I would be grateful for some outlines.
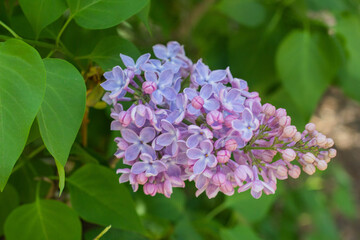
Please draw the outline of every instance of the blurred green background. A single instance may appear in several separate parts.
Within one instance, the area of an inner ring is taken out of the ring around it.
[[[335,140],[338,155],[325,172],[318,172],[312,176],[301,175],[299,179],[281,181],[275,195],[265,196],[255,201],[248,192],[229,197],[219,194],[214,200],[202,195],[196,199],[194,183],[188,183],[185,189],[176,189],[170,200],[158,195],[154,197],[145,196],[141,191],[132,194],[137,211],[153,239],[220,239],[224,240],[241,239],[249,240],[264,239],[295,239],[332,240],[338,239],[355,240],[360,238],[360,189],[357,183],[360,175],[360,0],[354,0],[192,0],[152,0],[141,12],[117,26],[101,30],[89,30],[79,27],[73,20],[64,32],[62,42],[75,58],[56,53],[56,57],[64,58],[77,66],[87,80],[88,89],[93,90],[98,82],[102,72],[110,69],[116,63],[120,64],[119,51],[125,51],[132,56],[151,51],[154,44],[175,40],[184,45],[187,55],[195,62],[200,58],[213,69],[224,69],[229,66],[234,76],[247,80],[251,91],[259,92],[263,103],[269,102],[278,107],[285,107],[300,131],[310,119],[318,125],[319,130]],[[97,104],[98,94],[94,93],[93,99],[88,95],[88,117],[87,142],[79,138],[72,151],[72,155],[66,167],[67,174],[79,166],[79,162],[73,161],[78,155],[88,159],[95,158],[102,164],[116,168],[122,164],[112,156],[116,149],[113,139],[117,134],[109,130],[110,123],[109,110]],[[0,196],[0,227],[12,208],[11,204],[15,189],[20,192],[18,202],[25,203],[32,201],[35,190],[34,175],[32,169],[35,165],[39,172],[54,174],[54,169],[47,169],[48,153],[41,154],[42,160],[22,168],[10,177],[9,186]],[[35,39],[35,35],[16,1],[0,1],[0,15],[22,38]],[[100,239],[147,239],[135,233],[112,228]],[[63,16],[43,30],[39,38],[46,40],[54,38],[64,22]],[[105,228],[82,220],[83,239],[93,239]],[[121,47],[105,37],[110,35],[121,36]],[[100,52],[112,60],[96,59],[95,54]],[[69,194],[65,191],[60,201],[69,203]],[[40,47],[38,51],[44,57],[49,53]],[[46,198],[56,198],[54,192]],[[81,149],[80,143],[88,147]],[[5,34],[5,30],[1,29],[0,34]],[[10,15],[8,6],[12,6]],[[131,193],[131,186],[126,186]],[[97,64],[103,69],[95,68]]]

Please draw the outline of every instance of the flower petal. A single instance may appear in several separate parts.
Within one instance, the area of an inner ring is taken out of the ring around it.
[[[149,164],[144,162],[137,162],[132,166],[131,171],[134,174],[139,174],[144,172],[149,168]]]
[[[132,67],[136,66],[135,65],[135,64],[134,60],[130,57],[126,55],[122,54],[120,54],[120,58],[121,58],[125,66],[129,68]]]
[[[195,148],[190,148],[192,149],[188,149],[186,153],[188,157],[188,158],[196,160],[197,159],[203,158],[204,157],[204,153],[199,149]]]
[[[216,71],[212,71],[209,76],[208,82],[212,82],[213,83],[218,82],[222,80],[226,77],[226,71],[224,70],[214,70]]]
[[[195,135],[191,135],[187,140],[186,143],[187,147],[191,148],[195,148],[199,143],[201,137],[197,134],[193,134]]]
[[[125,154],[125,158],[127,161],[131,161],[136,159],[138,156],[140,152],[140,149],[138,144],[134,144],[130,146],[126,149]]]
[[[140,140],[144,142],[145,143],[147,143],[151,141],[155,138],[155,133],[156,135],[154,128],[150,127],[145,127],[147,128],[143,128],[140,133]]]
[[[133,130],[127,129],[126,130],[125,128],[121,130],[121,134],[122,136],[127,142],[132,143],[138,143],[140,140],[138,136]]]
[[[177,93],[174,88],[169,87],[165,87],[167,88],[162,89],[161,92],[164,97],[168,100],[170,101],[174,101],[176,99]]]
[[[217,110],[220,106],[219,101],[215,99],[207,99],[209,100],[205,100],[205,102],[203,106],[206,110],[210,111]]]
[[[212,94],[213,93],[213,89],[211,85],[209,84],[207,84],[203,86],[200,91],[200,95],[204,100],[209,98]]]
[[[200,159],[194,164],[193,169],[194,174],[200,174],[204,171],[206,167],[206,163],[205,158],[201,158],[203,159]]]
[[[158,145],[163,146],[169,146],[174,140],[174,136],[172,134],[168,133],[165,133],[161,134],[161,135],[157,137],[156,142]]]

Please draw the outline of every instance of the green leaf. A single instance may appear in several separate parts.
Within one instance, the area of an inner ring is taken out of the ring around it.
[[[285,88],[299,108],[305,114],[311,114],[314,110],[318,102],[334,76],[334,71],[329,71],[329,69],[336,68],[331,62],[331,59],[327,59],[327,55],[321,49],[315,37],[308,32],[304,31],[294,30],[287,35],[278,48],[276,58],[276,67]]]
[[[87,58],[89,58],[94,61],[98,64],[105,70],[111,70],[114,66],[122,64],[120,57],[120,53],[130,56],[134,58],[139,57],[140,53],[136,47],[130,42],[117,36],[111,36],[103,39],[98,43],[92,52]]]
[[[0,192],[0,236],[2,236],[4,232],[3,229],[4,224],[7,217],[12,211],[14,209],[19,205],[19,196],[16,190],[12,185],[9,184],[8,183],[3,192]]]
[[[259,199],[255,199],[248,193],[243,193],[239,194],[235,194],[233,197],[226,198],[225,205],[233,209],[248,221],[251,222],[257,222],[261,220],[266,217],[266,215],[270,209],[273,204],[276,197],[275,195],[262,195]]]
[[[43,161],[39,159],[34,159],[30,161],[26,161],[19,169],[12,173],[11,177],[9,179],[9,183],[16,188],[20,198],[20,203],[29,203],[35,201],[36,197],[36,186],[38,181],[34,180],[37,178],[52,176],[55,175],[54,168]],[[48,182],[44,182],[40,185],[39,196],[41,197],[45,197],[52,185]],[[21,165],[21,162],[17,163]]]
[[[220,233],[221,237],[222,240],[236,240],[240,239],[253,240],[260,240],[262,239],[258,237],[250,226],[240,225],[239,225],[234,228],[230,229],[222,229]]]
[[[152,34],[151,29],[149,23],[149,16],[151,4],[151,1],[149,0],[145,7],[137,14],[138,17],[144,24],[149,33]]]
[[[148,0],[123,0],[119,1],[107,0],[67,0],[67,2],[71,12],[71,16],[73,16],[77,24],[85,28],[90,29],[103,29],[108,28],[114,26],[118,24],[139,12],[147,4]]]
[[[218,7],[223,13],[239,23],[249,27],[254,27],[258,26],[264,22],[266,14],[265,9],[261,4],[254,0],[224,0],[219,3]]]
[[[41,30],[53,22],[60,17],[67,8],[65,2],[62,0],[19,0],[20,5],[25,15],[29,21],[37,37],[40,35]]]
[[[113,227],[136,232],[143,233],[144,230],[140,220],[135,210],[134,204],[128,191],[125,186],[118,183],[118,177],[109,169],[99,165],[91,164],[87,164],[74,173],[68,180],[72,206],[83,219],[89,222],[99,224],[105,226],[112,225]]]
[[[133,232],[125,231],[118,229],[112,228],[106,232],[100,239],[103,240],[117,240],[121,239],[132,240],[148,240],[148,238],[146,238],[138,234]],[[84,239],[87,240],[93,240],[105,229],[101,228],[98,227],[96,228],[91,229],[84,234]]]
[[[3,190],[10,175],[12,169],[20,155],[24,147],[33,121],[40,107],[45,91],[45,69],[42,61],[37,51],[25,43],[19,40],[12,39],[0,44],[0,136],[0,190]]]
[[[347,63],[343,72],[342,72],[340,84],[347,95],[359,101],[360,101],[360,96],[359,92],[360,86],[360,43],[360,17],[353,15],[348,15],[341,17],[336,27],[336,32],[344,38],[345,42],[345,47],[347,51],[348,58]]]
[[[81,223],[75,212],[62,202],[51,200],[37,200],[35,203],[27,204],[21,206],[15,209],[9,216],[5,223],[5,236],[7,240],[26,240],[30,239],[43,240],[81,240]]]
[[[174,239],[176,239],[180,240],[184,239],[201,240],[202,238],[199,234],[195,229],[193,225],[188,216],[185,215],[177,222],[174,230]]]
[[[42,138],[46,147],[51,154],[57,161],[58,169],[65,166],[70,152],[71,147],[75,139],[81,124],[85,110],[86,94],[86,89],[84,81],[81,75],[74,66],[64,60],[58,59],[47,59],[49,58],[43,60],[47,74],[47,85],[44,100],[38,113],[37,117]],[[60,178],[60,182],[65,180]]]

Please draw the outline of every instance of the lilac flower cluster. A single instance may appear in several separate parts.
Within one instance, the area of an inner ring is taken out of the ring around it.
[[[141,184],[145,193],[152,196],[159,192],[169,198],[174,187],[185,187],[185,180],[194,181],[197,189],[196,196],[204,192],[209,198],[213,198],[220,192],[229,195],[251,189],[251,193],[254,198],[258,198],[263,194],[274,194],[278,179],[298,178],[302,170],[308,174],[313,174],[316,169],[325,170],[331,158],[335,158],[336,150],[332,148],[333,140],[316,131],[314,123],[307,124],[303,132],[298,132],[295,126],[291,125],[291,119],[283,108],[277,109],[269,103],[262,105],[258,92],[249,92],[246,81],[233,77],[229,69],[212,71],[200,60],[194,64],[185,55],[184,48],[176,42],[170,42],[166,45],[156,45],[152,48],[157,59],[150,59],[150,54],[145,54],[139,57],[136,62],[131,58],[121,54],[120,56],[126,68],[116,67],[104,74],[106,81],[100,85],[107,91],[103,99],[113,106],[111,116],[114,120],[111,125],[112,130],[121,132],[121,136],[115,139],[118,149],[114,156],[122,159],[127,168],[116,170],[121,173],[120,183],[129,182],[136,192]],[[123,109],[120,101],[134,101],[130,109]]]

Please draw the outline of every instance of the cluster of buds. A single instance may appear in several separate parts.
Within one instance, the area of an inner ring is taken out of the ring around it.
[[[139,57],[136,62],[130,57],[120,54],[126,69],[117,66],[104,74],[106,81],[100,85],[108,91],[104,96],[104,101],[113,106],[111,116],[114,120],[111,124],[111,129],[120,132],[122,136],[115,139],[118,149],[114,156],[121,159],[128,168],[118,169],[116,173],[121,173],[120,183],[129,182],[135,192],[142,184],[144,193],[153,196],[158,192],[170,198],[174,187],[185,187],[185,181],[194,181],[197,189],[196,196],[204,192],[209,198],[213,198],[220,192],[230,196],[236,191],[241,192],[251,189],[251,193],[254,198],[258,198],[263,194],[274,194],[278,179],[298,178],[302,170],[308,174],[313,174],[316,169],[325,170],[331,158],[335,158],[336,150],[332,148],[333,140],[316,131],[314,124],[309,123],[302,133],[297,131],[285,109],[277,109],[269,103],[262,105],[258,92],[249,92],[246,81],[233,77],[229,69],[212,71],[200,60],[194,64],[185,55],[184,47],[175,42],[170,42],[166,45],[156,45],[152,48],[157,59],[150,59],[150,54],[145,54]],[[133,101],[131,107],[124,110],[121,101]]]

